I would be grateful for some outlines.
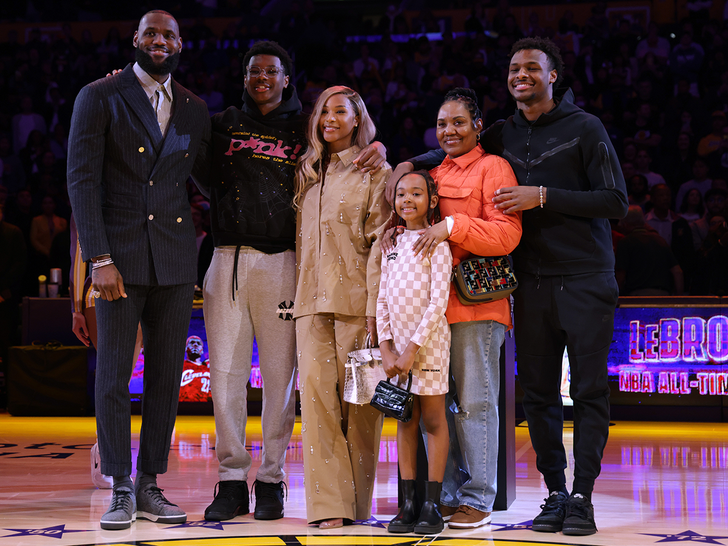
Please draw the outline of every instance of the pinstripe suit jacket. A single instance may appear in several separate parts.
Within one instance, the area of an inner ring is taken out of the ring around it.
[[[70,131],[68,157],[68,188],[84,260],[103,254],[111,255],[125,283],[144,285],[169,285],[195,282],[197,273],[195,236],[185,184],[195,163],[204,164],[210,140],[210,119],[205,102],[173,80],[173,109],[165,138],[161,133],[152,105],[137,79],[130,64],[118,75],[97,80],[82,89],[75,102]]]

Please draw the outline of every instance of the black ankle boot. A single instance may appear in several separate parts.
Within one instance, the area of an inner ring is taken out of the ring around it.
[[[436,482],[428,481],[425,485],[425,501],[422,506],[420,514],[414,526],[414,532],[418,534],[437,534],[443,531],[444,527],[444,523],[439,509],[442,484],[441,482]]]
[[[403,503],[396,517],[391,520],[388,527],[388,532],[395,533],[412,533],[414,529],[417,516],[415,501],[415,480],[401,480],[402,487]]]

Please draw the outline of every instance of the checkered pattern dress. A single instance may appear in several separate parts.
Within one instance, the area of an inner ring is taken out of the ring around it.
[[[388,339],[392,340],[398,353],[402,354],[410,340],[420,346],[413,368],[412,392],[419,395],[436,395],[448,393],[448,379],[450,340],[450,332],[445,313],[449,296],[452,265],[452,257],[448,243],[444,242],[438,245],[433,256],[428,260],[422,260],[413,254],[412,247],[419,236],[418,231],[407,231],[398,238],[396,248],[382,259],[382,271],[377,306],[377,323],[380,342]]]

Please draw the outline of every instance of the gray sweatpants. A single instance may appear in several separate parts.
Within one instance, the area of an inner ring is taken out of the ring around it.
[[[263,442],[262,462],[255,479],[268,483],[276,483],[284,479],[283,464],[295,421],[295,380],[296,376],[295,329],[291,307],[295,297],[295,251],[287,251],[275,254],[267,254],[248,247],[241,247],[238,259],[237,275],[238,281],[233,302],[232,293],[235,247],[217,247],[204,281],[204,313],[209,349],[212,394],[216,428],[216,451],[219,462],[218,474],[221,481],[246,480],[252,461],[245,447],[245,430],[247,419],[247,384],[250,376],[253,339],[257,341],[260,370],[263,382],[262,428]]]

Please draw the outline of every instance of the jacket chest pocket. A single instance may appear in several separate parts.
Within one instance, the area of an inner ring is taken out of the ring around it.
[[[471,217],[480,217],[482,208],[482,192],[480,188],[476,187],[453,187],[441,184],[438,188],[438,194],[440,198],[442,216],[458,213],[466,214]]]

